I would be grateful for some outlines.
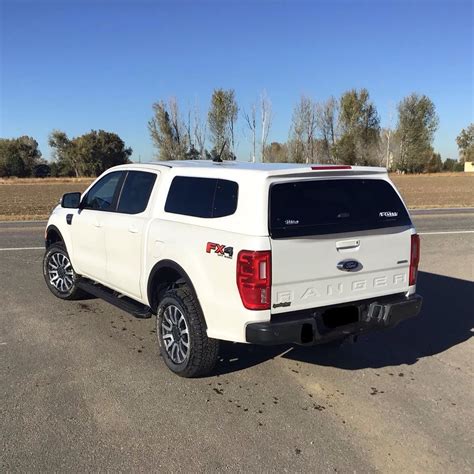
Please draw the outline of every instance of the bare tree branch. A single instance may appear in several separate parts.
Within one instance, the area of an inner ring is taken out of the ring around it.
[[[193,136],[201,159],[205,159],[205,150],[207,134],[207,121],[203,119],[200,112],[199,105],[196,103],[194,107],[193,130]]]
[[[268,137],[272,122],[272,105],[270,100],[267,95],[265,89],[261,95],[260,101],[261,117],[262,121],[261,126],[261,161],[265,163],[265,150]]]
[[[251,107],[250,115],[244,110],[243,112],[245,120],[250,130],[252,137],[252,148],[253,152],[252,157],[252,162],[256,162],[256,133],[257,129],[256,118],[256,106],[254,102]]]

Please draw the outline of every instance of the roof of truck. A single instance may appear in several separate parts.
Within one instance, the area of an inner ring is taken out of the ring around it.
[[[163,167],[179,169],[214,170],[218,169],[223,170],[228,170],[232,172],[254,172],[261,173],[267,176],[290,175],[299,174],[314,173],[349,174],[364,174],[387,173],[386,169],[379,167],[373,167],[342,165],[320,164],[269,163],[255,163],[239,161],[227,161],[217,162],[210,160],[176,160],[174,161],[158,161],[141,164],[134,163],[126,166],[130,166],[151,169],[149,168]]]

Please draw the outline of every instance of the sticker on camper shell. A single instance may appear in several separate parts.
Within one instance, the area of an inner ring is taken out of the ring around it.
[[[398,216],[398,212],[394,211],[381,211],[383,212],[379,212],[379,216],[382,217],[396,217]]]

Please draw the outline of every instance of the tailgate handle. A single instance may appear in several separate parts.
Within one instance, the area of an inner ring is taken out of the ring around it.
[[[340,241],[336,242],[336,248],[339,250],[349,249],[354,248],[358,248],[360,245],[360,240],[343,240],[345,241]]]

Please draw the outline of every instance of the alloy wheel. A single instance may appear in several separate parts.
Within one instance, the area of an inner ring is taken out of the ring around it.
[[[60,293],[66,293],[70,291],[74,284],[74,274],[72,266],[68,257],[62,253],[56,252],[51,255],[48,261],[47,268],[48,275],[50,284],[56,288]]]
[[[185,361],[189,354],[190,348],[190,342],[188,325],[181,310],[176,305],[168,305],[163,312],[161,327],[161,333],[165,349],[172,362],[176,364],[181,364]]]

